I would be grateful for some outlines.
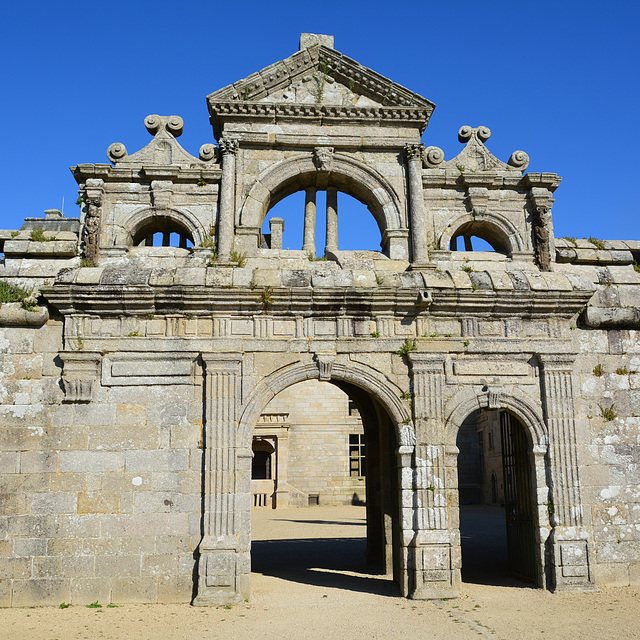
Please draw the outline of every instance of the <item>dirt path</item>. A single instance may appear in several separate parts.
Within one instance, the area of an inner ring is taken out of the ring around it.
[[[409,601],[397,596],[392,584],[383,577],[369,575],[354,563],[364,532],[363,511],[355,507],[256,512],[253,517],[255,558],[251,601],[231,608],[197,608],[186,605],[128,605],[116,608],[88,609],[84,607],[19,609],[0,610],[0,640],[122,639],[151,640],[195,639],[274,640],[318,638],[362,639],[403,638],[410,639],[493,638],[506,639],[552,638],[556,640],[591,638],[629,640],[640,637],[640,588],[605,589],[595,593],[553,594],[538,589],[464,584],[462,598],[444,601]],[[323,557],[322,547],[312,541],[340,537],[339,551]],[[282,568],[282,557],[288,558],[293,566]]]

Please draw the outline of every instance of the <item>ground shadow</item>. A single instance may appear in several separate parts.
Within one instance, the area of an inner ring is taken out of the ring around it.
[[[366,538],[303,538],[299,539],[252,541],[252,572],[310,585],[370,593],[383,596],[398,597],[399,591],[395,585],[388,577],[376,575],[366,567],[363,560],[366,549]]]
[[[531,588],[536,585],[519,579],[511,575],[508,568],[507,551],[506,526],[504,508],[496,506],[474,505],[460,505],[460,529],[462,548],[462,582],[487,585]]]

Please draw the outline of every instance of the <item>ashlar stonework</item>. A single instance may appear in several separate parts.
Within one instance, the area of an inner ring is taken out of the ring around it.
[[[332,37],[303,33],[299,52],[206,97],[216,144],[203,144],[196,158],[178,144],[184,121],[177,116],[148,115],[149,145],[130,155],[122,142],[108,147],[109,162],[72,166],[82,202],[79,220],[49,209],[42,218],[27,218],[20,230],[0,231],[0,281],[26,289],[31,298],[0,306],[0,606],[94,602],[191,602],[199,606],[232,603],[250,597],[251,509],[366,500],[368,560],[393,575],[404,597],[439,598],[457,596],[461,578],[460,504],[472,499],[505,503],[513,569],[542,588],[560,590],[640,583],[640,356],[640,242],[557,239],[553,234],[552,207],[560,178],[554,173],[526,173],[528,155],[518,150],[504,163],[490,153],[488,127],[461,127],[462,150],[454,159],[421,141],[435,104],[337,52]],[[380,251],[341,251],[337,224],[339,191],[365,204],[380,230]],[[299,250],[282,249],[283,219],[272,216],[269,235],[261,230],[275,203],[300,190],[305,192],[304,237]],[[317,191],[326,191],[326,244],[316,241]],[[486,473],[480,483],[476,466],[482,449]],[[495,251],[473,250],[477,237],[489,243]]]

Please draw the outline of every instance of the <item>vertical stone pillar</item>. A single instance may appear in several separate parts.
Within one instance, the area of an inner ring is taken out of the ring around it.
[[[337,189],[331,187],[327,189],[326,196],[326,237],[325,254],[338,250],[338,229],[337,196]]]
[[[552,529],[549,539],[552,554],[554,590],[583,589],[589,587],[593,581],[590,566],[591,548],[588,535],[583,526],[583,512],[577,455],[576,430],[572,378],[574,355],[542,355],[538,356],[541,364],[541,380],[544,415],[549,435],[549,463],[551,494],[548,504]]]
[[[413,571],[413,584],[409,596],[416,599],[451,597],[457,595],[460,583],[461,555],[457,505],[456,464],[457,449],[450,450],[446,447],[443,420],[444,363],[446,358],[445,354],[410,352],[409,356],[413,390],[413,405],[416,439],[414,494],[414,526],[415,534],[409,554]]]
[[[220,150],[222,154],[222,171],[217,233],[217,248],[219,261],[229,261],[233,245],[235,222],[235,186],[236,156],[239,145],[238,140],[227,138],[222,138],[219,143]]]
[[[427,222],[424,207],[422,179],[422,155],[424,148],[424,144],[408,144],[404,147],[407,164],[407,170],[412,251],[412,269],[424,268],[430,266],[429,260],[428,245]]]
[[[84,220],[84,225],[82,237],[83,241],[83,249],[84,257],[88,259],[95,267],[98,263],[101,227],[101,223],[102,203],[104,195],[104,181],[101,179],[95,179],[91,178],[86,180],[85,190],[86,214]]]
[[[269,220],[269,226],[271,234],[271,249],[283,249],[283,234],[285,226],[284,219],[278,217],[274,217]]]
[[[315,241],[316,219],[316,199],[317,189],[314,187],[307,187],[305,193],[304,235],[303,246],[303,251],[308,254],[312,254],[315,259],[316,256],[316,245]]]
[[[228,604],[241,601],[249,596],[250,581],[250,468],[252,452],[237,449],[237,424],[241,393],[241,353],[203,354],[205,369],[205,487],[203,523],[204,535],[199,547],[198,588],[194,604],[199,606]]]

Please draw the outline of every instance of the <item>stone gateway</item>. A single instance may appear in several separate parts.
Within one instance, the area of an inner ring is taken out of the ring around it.
[[[435,104],[335,51],[331,36],[302,34],[299,52],[206,97],[216,145],[204,143],[197,158],[180,147],[181,117],[150,115],[144,120],[152,140],[135,154],[116,142],[107,151],[109,162],[71,167],[79,186],[81,218],[67,218],[55,209],[0,234],[0,568],[0,606],[94,602],[192,602],[197,605],[230,604],[250,597],[251,509],[366,502],[367,560],[393,577],[404,597],[451,598],[459,593],[462,566],[460,512],[467,503],[504,504],[510,569],[543,589],[562,590],[640,583],[640,242],[555,239],[551,211],[560,178],[555,173],[525,173],[529,156],[518,150],[504,163],[489,152],[489,128],[464,126],[457,132],[462,148],[454,159],[420,143]],[[357,199],[379,228],[380,251],[340,249],[338,193]],[[270,213],[277,202],[304,191],[304,232],[295,250],[283,247],[284,220]],[[317,242],[317,203],[326,203],[324,247]]]

